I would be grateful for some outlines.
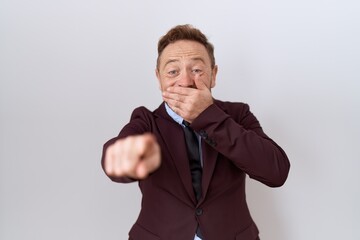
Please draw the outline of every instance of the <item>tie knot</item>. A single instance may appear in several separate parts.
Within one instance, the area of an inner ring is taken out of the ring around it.
[[[183,125],[185,125],[185,127],[189,127],[190,125],[190,123],[184,120],[183,119],[183,123],[182,121]]]

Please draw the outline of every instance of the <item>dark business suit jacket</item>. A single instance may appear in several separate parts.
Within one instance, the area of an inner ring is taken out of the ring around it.
[[[202,137],[202,156],[203,162],[202,197],[197,203],[192,186],[190,171],[183,130],[181,126],[168,115],[163,104],[153,112],[143,107],[135,109],[128,124],[121,131],[118,137],[110,140],[104,145],[104,152],[107,147],[118,139],[128,136],[150,132],[155,135],[161,148],[162,160],[161,166],[147,178],[138,182],[142,195],[142,204],[139,216],[129,233],[130,239],[137,240],[193,240],[198,223],[205,240],[253,240],[258,239],[258,230],[250,215],[246,201],[245,192],[245,174],[271,187],[281,186],[286,180],[290,165],[285,153],[281,148],[264,133],[258,121],[250,111],[248,105],[240,103],[223,102],[216,100],[214,104],[209,107],[203,112],[191,123],[191,127]],[[135,179],[110,177],[113,181],[126,183]]]

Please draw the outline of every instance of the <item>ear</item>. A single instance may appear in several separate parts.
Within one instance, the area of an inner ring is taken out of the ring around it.
[[[155,72],[158,82],[158,87],[160,91],[162,90],[161,85],[160,74],[158,68],[157,69],[156,67]]]
[[[211,78],[211,83],[210,87],[212,88],[215,87],[216,83],[216,78],[218,70],[218,66],[216,64],[212,70],[211,69],[212,73]]]

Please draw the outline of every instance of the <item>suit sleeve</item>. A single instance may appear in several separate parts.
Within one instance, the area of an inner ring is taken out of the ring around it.
[[[106,175],[106,173],[104,167],[104,162],[106,150],[110,145],[114,144],[117,140],[133,135],[139,135],[147,132],[151,132],[151,128],[149,126],[148,122],[149,117],[147,117],[151,114],[149,110],[144,107],[139,107],[133,111],[132,115],[129,123],[123,127],[118,136],[111,139],[104,144],[102,154],[101,161],[101,165]],[[114,177],[107,175],[112,181],[122,183],[127,183],[136,181],[138,180],[127,177]]]
[[[284,184],[287,178],[290,166],[289,161],[284,151],[271,139],[264,133],[258,121],[250,111],[248,104],[236,103],[229,103],[224,106],[214,104],[209,107],[203,112],[192,122],[191,127],[200,134],[203,140],[232,162],[240,169],[246,173],[252,178],[257,180],[271,187],[278,187]]]

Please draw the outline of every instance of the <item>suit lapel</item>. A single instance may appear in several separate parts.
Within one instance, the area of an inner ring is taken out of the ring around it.
[[[218,152],[214,150],[211,146],[209,146],[206,142],[202,141],[202,150],[203,166],[202,187],[202,197],[199,203],[199,204],[205,199],[209,186],[215,167],[218,154]]]
[[[196,205],[196,201],[192,185],[191,175],[190,170],[186,148],[184,134],[182,127],[171,118],[166,112],[165,108],[164,103],[154,112],[159,116],[156,120],[157,125],[167,149],[166,149],[169,154],[170,155],[177,170],[180,178],[192,202]],[[202,197],[198,204],[199,204],[205,199],[210,183],[216,164],[218,152],[216,151],[204,141],[202,141],[202,153],[203,165],[202,188]]]
[[[196,202],[195,196],[193,190],[190,171],[189,162],[186,149],[184,134],[182,127],[177,123],[171,119],[168,115],[165,110],[164,104],[162,104],[156,112],[160,117],[156,119],[157,125],[167,149],[166,149],[174,164],[178,172],[180,178],[192,202],[195,204]]]

